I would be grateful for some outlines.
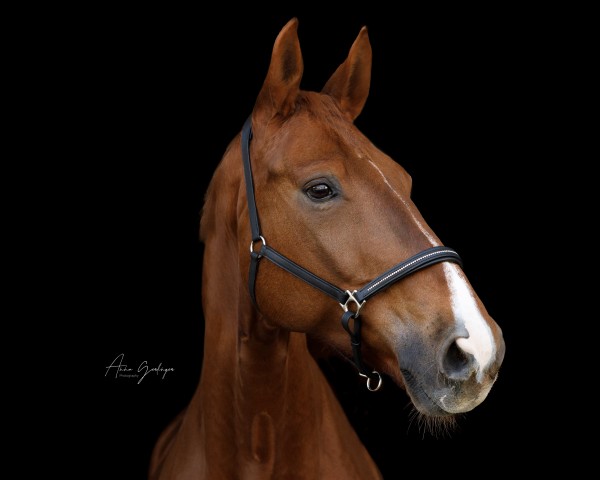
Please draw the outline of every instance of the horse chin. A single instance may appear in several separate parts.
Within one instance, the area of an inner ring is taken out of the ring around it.
[[[450,418],[458,414],[465,413],[472,410],[484,401],[488,394],[495,380],[495,378],[484,385],[482,385],[474,392],[467,392],[465,391],[461,394],[457,393],[457,389],[450,386],[444,386],[437,388],[427,388],[408,370],[402,369],[405,390],[412,402],[416,410],[422,415],[429,417],[441,418],[446,417]]]

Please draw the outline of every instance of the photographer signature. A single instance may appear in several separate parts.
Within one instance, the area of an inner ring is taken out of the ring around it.
[[[124,362],[124,353],[121,353],[114,359],[110,365],[106,367],[105,378],[110,373],[114,373],[115,378],[139,378],[137,382],[139,385],[146,376],[152,373],[162,377],[163,380],[169,372],[174,372],[174,367],[163,367],[162,362],[156,367],[150,367],[147,361],[145,360],[141,362],[137,369],[131,368],[126,364]],[[112,372],[111,369],[115,369]]]

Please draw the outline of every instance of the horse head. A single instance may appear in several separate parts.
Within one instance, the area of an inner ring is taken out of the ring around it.
[[[319,278],[351,294],[402,261],[442,243],[423,218],[411,198],[412,179],[404,168],[374,145],[353,123],[366,103],[370,86],[372,54],[367,28],[361,29],[346,58],[319,92],[300,90],[304,64],[297,33],[297,19],[293,19],[282,29],[274,44],[269,69],[251,115],[252,135],[248,153],[252,160],[253,189],[263,239],[252,238],[248,203],[242,180],[235,205],[235,223],[241,276],[246,280],[251,264],[247,245],[255,252],[263,242]],[[443,261],[417,271],[386,288],[360,306],[362,358],[376,370],[387,375],[406,391],[416,409],[424,416],[450,419],[456,414],[469,411],[484,401],[497,377],[506,350],[500,328],[490,316],[457,262]],[[339,322],[340,305],[285,268],[263,259],[254,280],[255,313],[265,324],[275,328],[304,333],[351,358],[351,343]]]

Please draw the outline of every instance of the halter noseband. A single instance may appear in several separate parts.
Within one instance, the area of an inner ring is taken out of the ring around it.
[[[366,300],[394,283],[423,268],[445,261],[453,262],[462,266],[462,262],[457,252],[450,248],[442,246],[429,248],[396,265],[358,290],[343,290],[312,273],[284,256],[268,245],[261,234],[255,198],[249,149],[250,142],[252,138],[252,124],[250,116],[244,124],[241,135],[242,158],[243,162],[248,207],[252,237],[250,248],[249,292],[254,303],[256,305],[255,285],[260,257],[266,258],[276,265],[336,300],[344,311],[340,322],[350,336],[354,362],[360,375],[367,378],[367,388],[372,391],[378,390],[382,383],[382,377],[378,372],[367,368],[363,362],[360,349],[361,343],[361,324],[358,313]],[[371,387],[371,380],[378,382],[375,388]],[[260,242],[260,250],[256,251],[254,246]]]

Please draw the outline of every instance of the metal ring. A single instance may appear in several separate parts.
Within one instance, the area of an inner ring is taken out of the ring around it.
[[[258,242],[258,240],[252,240],[250,244],[250,252],[251,254],[255,252],[254,251],[253,249],[254,243]],[[263,245],[266,245],[266,242],[263,236],[259,235],[259,238]]]
[[[380,374],[376,371],[373,371],[372,374],[376,374],[379,378],[379,380],[377,385],[375,388],[371,388],[371,377],[367,377],[367,387],[369,391],[374,391],[372,392],[379,390],[382,384],[382,378]]]

